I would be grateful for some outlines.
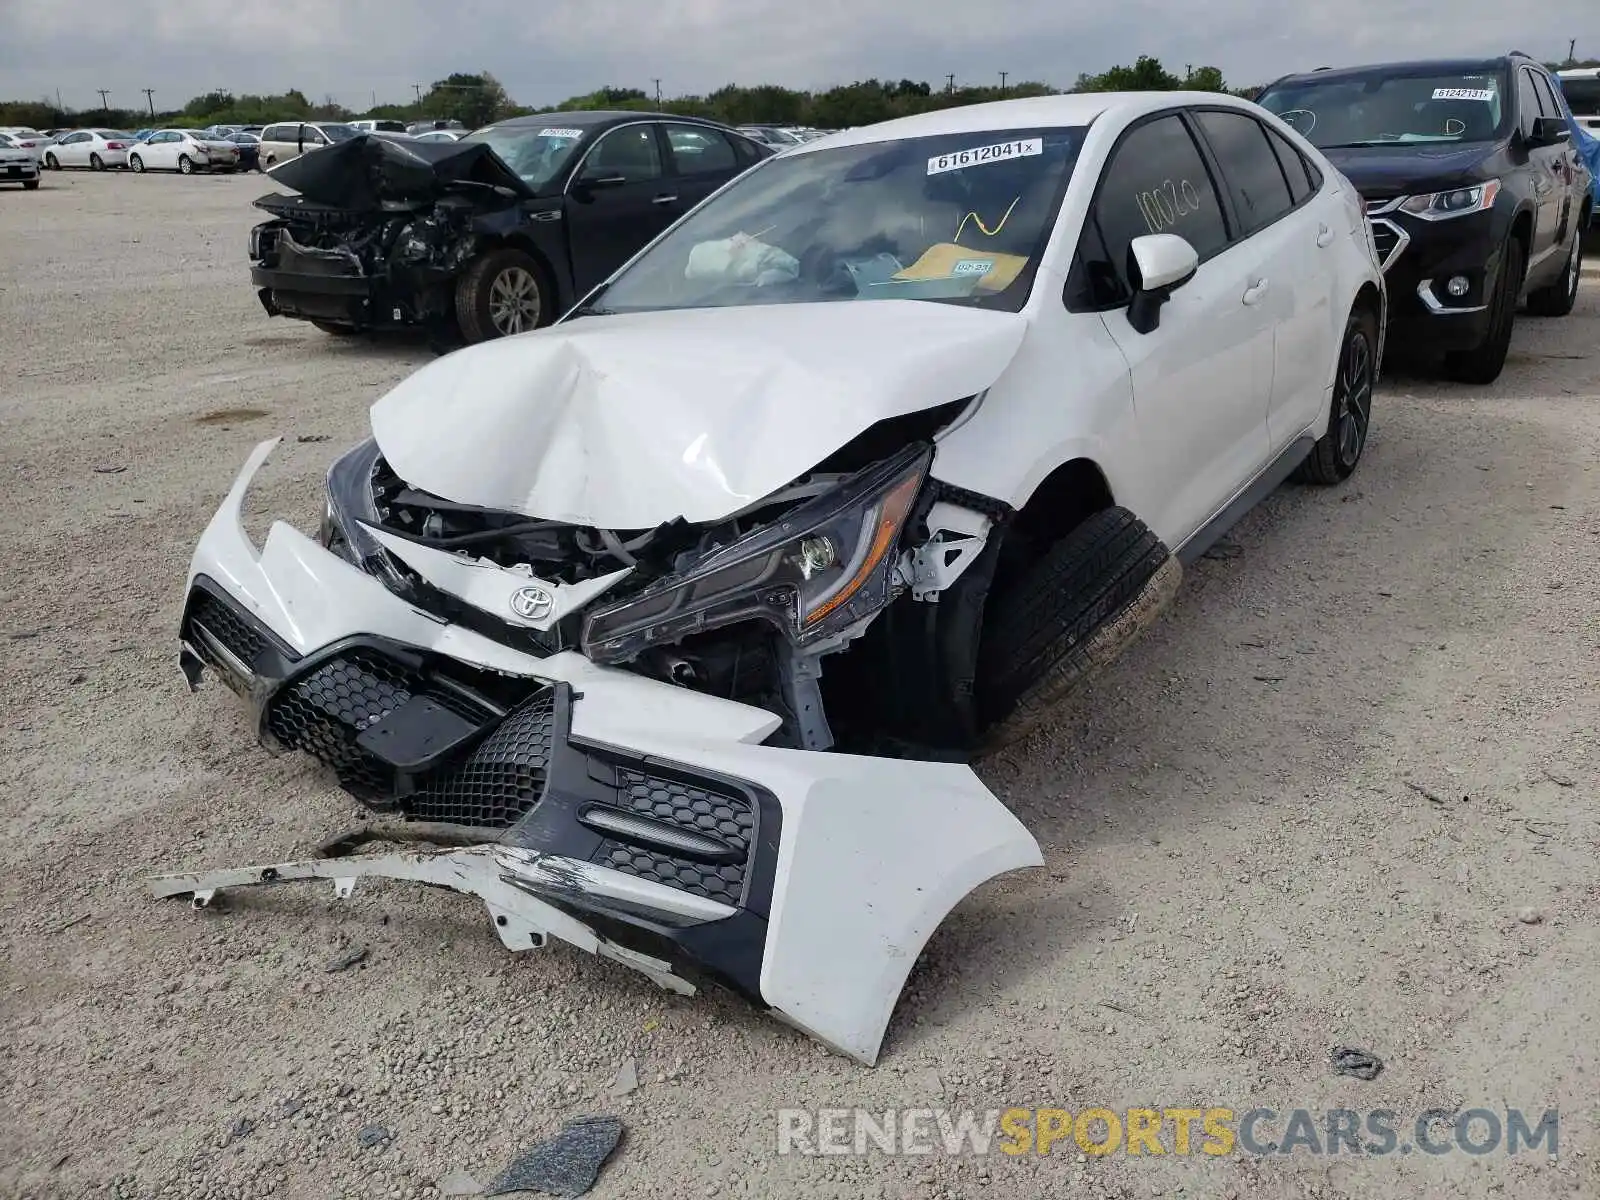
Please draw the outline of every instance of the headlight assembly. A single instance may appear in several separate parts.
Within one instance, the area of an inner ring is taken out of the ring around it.
[[[381,524],[374,495],[374,476],[382,457],[375,439],[369,438],[336,460],[328,471],[325,506],[320,535],[322,545],[363,570],[382,578],[390,585],[404,582],[386,552],[362,527],[362,523],[376,526]]]
[[[689,568],[615,604],[594,610],[585,621],[582,650],[596,663],[627,661],[651,645],[678,641],[685,636],[754,618],[773,622],[797,646],[824,639],[875,611],[890,599],[897,543],[931,463],[932,446],[918,445],[856,474],[834,489],[692,564]]]
[[[1487,210],[1492,207],[1500,186],[1499,180],[1490,180],[1480,184],[1431,194],[1408,197],[1399,207],[1404,213],[1429,220],[1439,220]]]

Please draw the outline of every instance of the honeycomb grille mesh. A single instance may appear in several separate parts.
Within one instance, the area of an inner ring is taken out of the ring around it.
[[[548,689],[535,695],[512,713],[459,765],[441,774],[403,802],[407,813],[418,819],[492,828],[507,828],[531,810],[543,795],[548,773],[554,725],[554,694]]]
[[[200,625],[247,667],[253,667],[257,657],[267,646],[266,638],[226,604],[210,593],[197,588],[194,592],[189,617],[190,626]],[[203,642],[196,638],[196,649],[208,660],[213,656]],[[222,663],[212,662],[212,666],[223,667]]]
[[[358,734],[408,701],[423,682],[405,666],[370,651],[353,650],[327,661],[278,692],[267,713],[267,730],[282,744],[308,753],[334,770],[342,784],[364,794],[386,793],[394,772],[355,743]]]
[[[611,839],[602,844],[593,859],[599,864],[710,899],[736,905],[741,898],[756,822],[753,807],[745,797],[721,793],[627,769],[618,769],[618,804],[635,813],[670,823],[684,829],[714,837],[740,850],[743,859],[737,864],[710,864],[667,854]]]

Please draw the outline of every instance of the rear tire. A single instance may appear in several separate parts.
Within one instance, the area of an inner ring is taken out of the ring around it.
[[[24,190],[37,190],[40,185],[40,181],[36,179],[28,181],[24,181],[23,186]]]
[[[96,153],[91,153],[90,158],[90,166],[93,171],[101,171],[105,170],[105,165],[100,156]]]
[[[541,264],[526,252],[511,247],[493,251],[475,260],[458,280],[456,291],[457,320],[466,342],[476,343],[541,327],[549,323],[555,315],[552,295]]]
[[[1583,254],[1583,226],[1587,224],[1588,217],[1584,213],[1572,231],[1572,246],[1561,278],[1551,284],[1530,293],[1527,299],[1527,307],[1531,314],[1543,317],[1560,317],[1568,315],[1574,308],[1579,289]]]
[[[1443,364],[1445,377],[1458,382],[1484,385],[1494,382],[1502,372],[1509,349],[1516,309],[1525,267],[1525,253],[1521,241],[1513,236],[1508,238],[1502,251],[1502,262],[1491,314],[1490,326],[1483,342],[1472,350],[1446,354]]]
[[[979,653],[977,691],[985,725],[984,750],[988,753],[1020,740],[1046,723],[1057,703],[1134,641],[1168,605],[1181,579],[1181,566],[1151,529],[1125,508],[1113,507],[1094,513],[1053,546],[989,603]]]
[[[1350,313],[1339,353],[1330,418],[1327,430],[1295,472],[1296,481],[1327,486],[1341,483],[1352,474],[1362,455],[1370,428],[1378,340],[1377,319],[1369,309],[1359,308]]]

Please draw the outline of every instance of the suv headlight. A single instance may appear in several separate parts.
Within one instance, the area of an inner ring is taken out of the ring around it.
[[[891,598],[896,547],[932,460],[932,445],[920,444],[857,473],[829,492],[791,510],[780,519],[706,555],[683,572],[662,580],[625,600],[593,611],[586,619],[581,646],[591,660],[603,663],[630,660],[645,648],[748,619],[764,619],[778,626],[794,644],[810,644],[849,626],[883,606]]]
[[[1477,185],[1430,194],[1409,197],[1399,206],[1400,210],[1410,215],[1430,220],[1444,219],[1482,211],[1492,207],[1500,186],[1499,180],[1491,180]]]

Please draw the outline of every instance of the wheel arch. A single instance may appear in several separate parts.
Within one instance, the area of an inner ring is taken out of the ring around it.
[[[1018,508],[1010,526],[1032,539],[1043,542],[1053,542],[1063,537],[1091,515],[1115,504],[1116,498],[1106,473],[1099,463],[1089,457],[1080,455],[1062,462],[1047,473]]]
[[[553,301],[554,314],[551,318],[552,322],[564,314],[573,302],[569,287],[561,272],[557,270],[546,249],[533,238],[514,232],[510,233],[480,233],[480,255],[499,249],[514,249],[527,254],[534,260],[541,274],[541,281],[546,287]]]

